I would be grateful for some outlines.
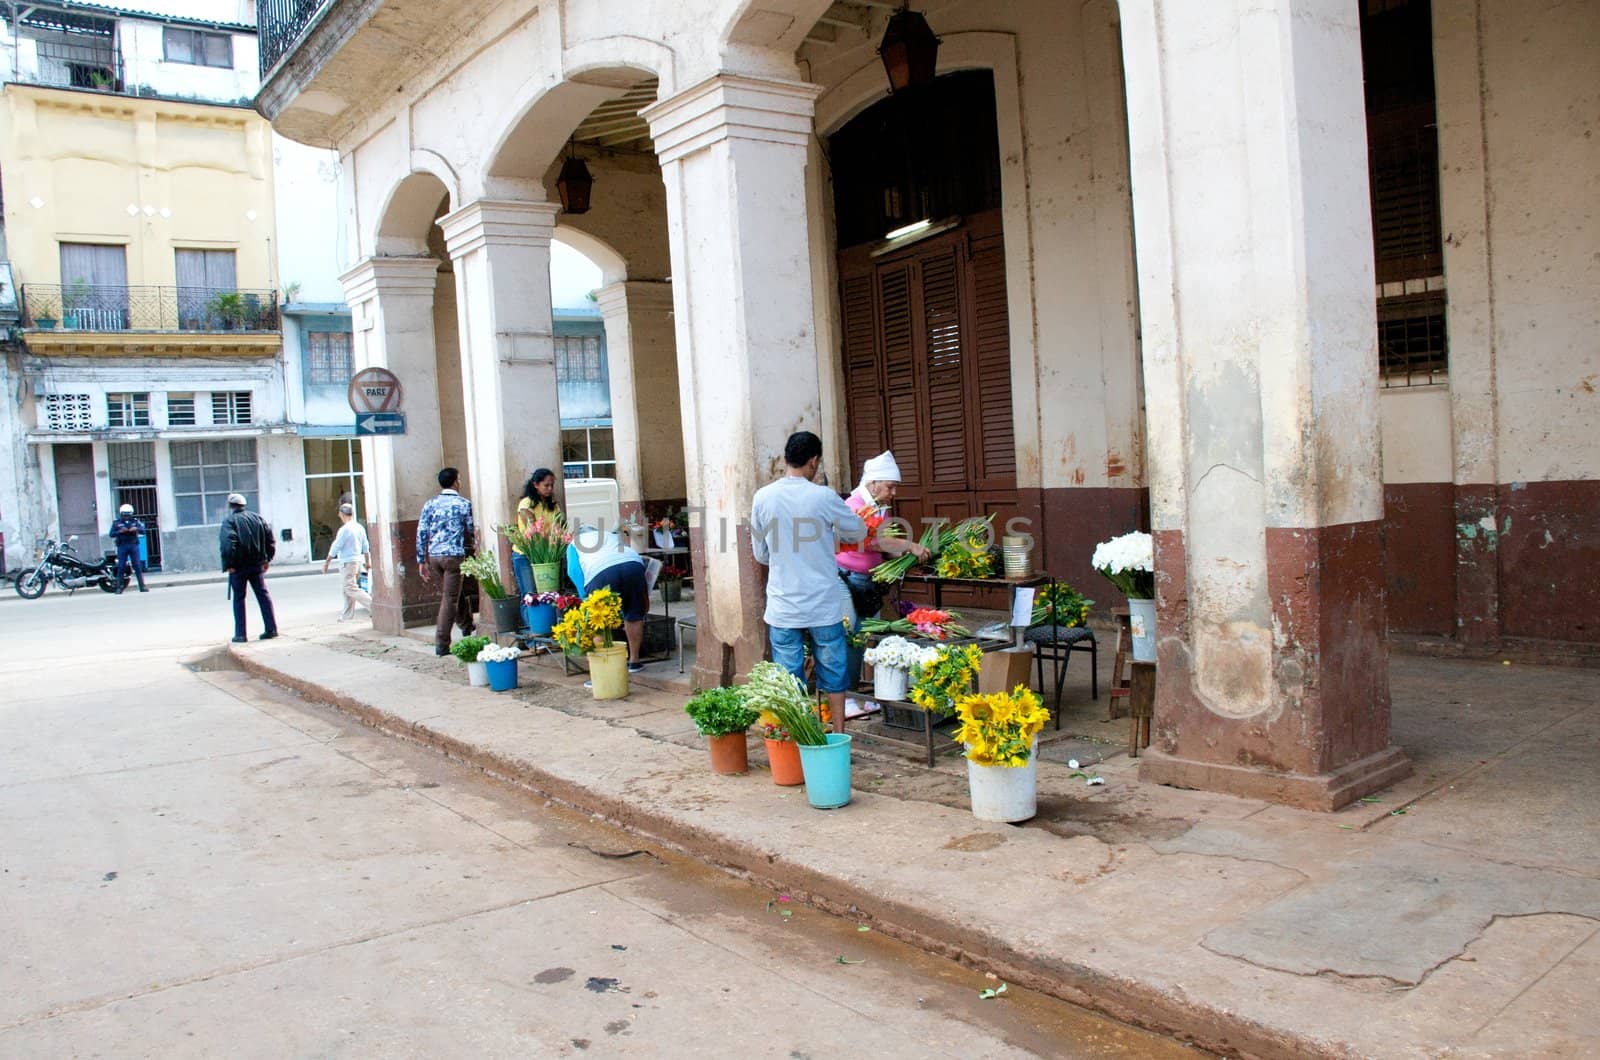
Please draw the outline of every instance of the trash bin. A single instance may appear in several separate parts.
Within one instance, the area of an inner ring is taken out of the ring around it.
[[[148,569],[148,543],[146,537],[146,532],[141,531],[139,537],[139,560],[141,569]]]

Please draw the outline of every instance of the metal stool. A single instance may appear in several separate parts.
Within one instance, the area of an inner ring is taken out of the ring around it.
[[[1095,635],[1087,626],[1063,627],[1040,626],[1029,629],[1025,635],[1026,642],[1034,646],[1040,689],[1044,689],[1044,662],[1048,657],[1053,667],[1055,699],[1054,720],[1056,730],[1060,729],[1061,714],[1059,707],[1062,686],[1072,652],[1088,652],[1091,656],[1091,689],[1093,698],[1098,700],[1098,650]]]
[[[692,634],[697,638],[697,616],[692,615],[678,618],[675,627],[677,646],[679,673],[683,674],[685,670],[685,658],[684,635],[686,631]]]

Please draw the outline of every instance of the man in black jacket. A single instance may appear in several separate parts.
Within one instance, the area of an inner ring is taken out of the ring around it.
[[[221,565],[228,575],[234,618],[234,643],[246,642],[245,587],[249,586],[255,594],[265,628],[260,640],[274,639],[278,634],[272,602],[265,583],[265,575],[275,554],[275,544],[270,526],[257,514],[246,510],[246,499],[234,492],[228,498],[229,513],[222,522],[219,534]]]

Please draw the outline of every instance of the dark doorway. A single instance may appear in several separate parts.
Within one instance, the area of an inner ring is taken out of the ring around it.
[[[1004,246],[1000,206],[1000,170],[992,75],[982,71],[947,75],[921,90],[889,97],[857,117],[830,140],[839,236],[838,260],[851,473],[883,449],[893,449],[903,474],[895,513],[917,524],[925,517],[959,519],[994,513],[997,533],[1018,509]]]
[[[147,565],[148,569],[160,569],[161,553],[154,450],[154,443],[147,442],[108,443],[107,450],[113,504],[119,509],[124,504],[132,505],[135,517],[142,521],[146,529]]]
[[[89,444],[62,444],[53,446],[53,452],[60,532],[62,541],[75,534],[80,538],[80,553],[86,556],[97,556],[100,550],[90,545],[98,542],[99,535],[92,448]]]

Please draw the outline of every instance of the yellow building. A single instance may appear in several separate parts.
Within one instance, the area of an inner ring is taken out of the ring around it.
[[[274,215],[270,126],[246,108],[11,83],[0,94],[0,135],[6,230],[15,281],[22,288],[28,350],[53,355],[225,355],[272,358],[281,344],[275,310]]]

